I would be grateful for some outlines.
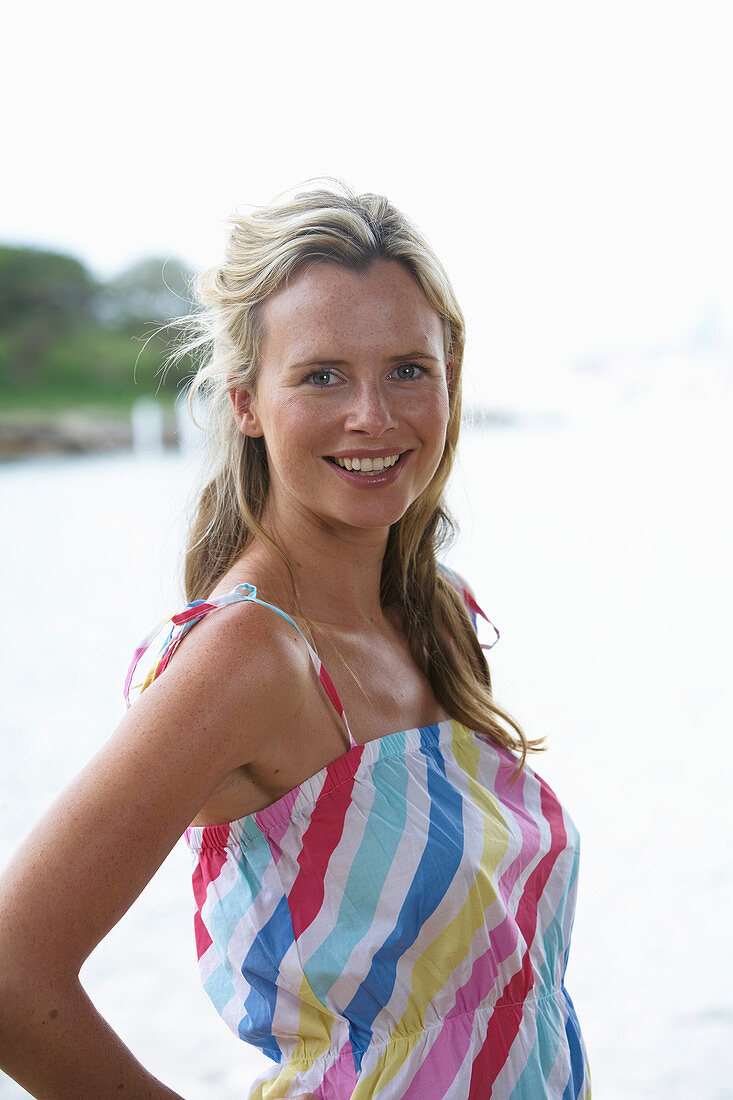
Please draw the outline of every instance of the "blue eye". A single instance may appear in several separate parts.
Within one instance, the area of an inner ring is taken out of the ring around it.
[[[315,386],[322,388],[328,387],[334,374],[328,370],[318,370],[308,375],[306,380]]]
[[[411,363],[405,363],[407,364],[402,364],[395,369],[394,374],[401,380],[412,380],[417,378],[422,373],[422,369],[419,365]]]

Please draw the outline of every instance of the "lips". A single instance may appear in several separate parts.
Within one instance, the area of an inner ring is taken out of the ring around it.
[[[324,460],[330,463],[338,477],[363,488],[375,488],[390,485],[401,477],[412,451],[406,450],[400,452],[373,454],[363,452],[351,455],[347,454],[323,456]]]

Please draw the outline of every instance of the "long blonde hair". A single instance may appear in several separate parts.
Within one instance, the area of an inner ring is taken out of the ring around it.
[[[188,600],[204,599],[254,538],[265,539],[278,549],[289,570],[297,605],[297,583],[289,561],[260,522],[270,486],[264,439],[243,435],[235,421],[228,392],[239,387],[254,389],[258,372],[263,303],[306,263],[323,261],[361,272],[377,260],[400,262],[417,282],[443,323],[446,361],[450,358],[449,413],[444,452],[432,481],[390,531],[382,568],[381,603],[398,611],[414,660],[427,678],[444,712],[520,755],[521,761],[540,744],[527,741],[518,723],[493,701],[488,666],[461,598],[437,566],[436,551],[452,537],[453,525],[442,501],[456,453],[461,417],[461,375],[465,338],[464,319],[443,266],[415,226],[384,197],[373,194],[354,195],[345,185],[329,181],[246,214],[234,214],[223,263],[200,276],[197,289],[202,310],[187,320],[190,337],[176,350],[175,359],[200,349],[206,352],[188,393],[191,408],[204,406],[210,461],[209,477],[199,496],[189,533],[185,561],[185,587]]]

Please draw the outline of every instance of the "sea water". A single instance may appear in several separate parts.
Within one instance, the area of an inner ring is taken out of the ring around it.
[[[450,553],[502,635],[490,656],[495,694],[520,720],[530,737],[546,736],[548,749],[531,762],[558,792],[582,832],[579,900],[567,981],[586,1037],[596,1096],[622,1100],[722,1100],[733,1095],[733,1066],[730,932],[733,894],[730,810],[733,760],[730,702],[733,537],[729,520],[731,400],[713,405],[635,406],[593,419],[467,431],[450,497],[463,532]],[[45,806],[106,739],[123,714],[122,684],[132,650],[149,626],[183,603],[179,581],[184,508],[195,475],[192,458],[176,455],[117,456],[19,462],[0,468],[0,523],[2,527],[2,767],[0,771],[0,859],[3,863]],[[189,1100],[241,1100],[265,1060],[230,1034],[204,996],[196,975],[188,853],[180,842],[141,896],[88,961],[81,978],[98,1008],[146,1067]],[[1,1100],[26,1094],[0,1072]]]

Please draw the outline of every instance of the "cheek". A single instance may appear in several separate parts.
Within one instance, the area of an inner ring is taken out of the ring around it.
[[[295,400],[286,397],[271,402],[267,410],[267,415],[263,417],[265,438],[269,449],[273,451],[288,450],[313,432],[313,418],[308,416],[308,410]]]
[[[449,403],[447,390],[432,394],[429,399],[425,399],[414,406],[413,413],[420,425],[420,429],[425,440],[429,441],[431,437],[435,439],[435,445],[442,449],[444,443],[449,417]]]
[[[316,402],[303,402],[293,398],[286,397],[268,407],[267,421],[264,427],[264,437],[270,471],[275,480],[291,485],[312,475],[313,456],[323,449],[325,418],[316,411]]]

